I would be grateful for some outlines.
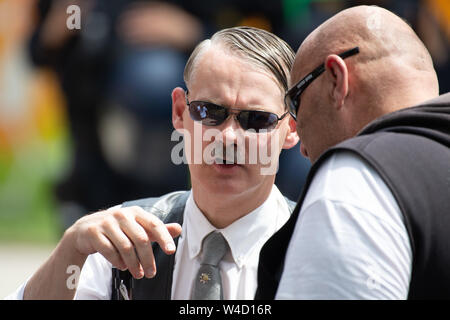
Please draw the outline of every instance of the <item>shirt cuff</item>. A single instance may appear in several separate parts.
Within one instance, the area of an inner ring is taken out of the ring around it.
[[[4,298],[4,300],[23,300],[24,291],[29,279],[29,277],[18,289]]]

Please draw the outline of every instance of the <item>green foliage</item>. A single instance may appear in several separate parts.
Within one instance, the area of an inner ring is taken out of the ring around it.
[[[68,145],[66,137],[59,137],[53,141],[49,142],[35,141],[26,146],[22,146],[19,150],[14,150],[13,159],[8,161],[0,161],[0,170],[2,179],[0,181],[0,242],[22,242],[43,243],[56,242],[60,235],[59,216],[53,194],[53,185],[64,171],[69,159]]]

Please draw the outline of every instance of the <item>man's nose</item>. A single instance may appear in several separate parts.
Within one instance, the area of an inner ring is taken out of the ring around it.
[[[235,114],[231,114],[225,121],[221,126],[222,136],[222,140],[227,146],[227,144],[236,143],[237,140],[239,135],[242,134],[242,129],[237,119]]]

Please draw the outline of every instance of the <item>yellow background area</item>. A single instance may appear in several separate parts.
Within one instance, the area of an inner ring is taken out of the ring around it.
[[[446,0],[426,0],[426,4],[431,10],[433,14],[436,18],[441,26],[442,29],[445,33],[448,39],[450,39],[450,1]]]

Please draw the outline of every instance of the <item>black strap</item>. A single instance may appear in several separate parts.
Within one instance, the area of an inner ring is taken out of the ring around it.
[[[111,300],[124,300],[119,288],[121,281],[125,285],[131,299],[162,300],[171,298],[171,293],[175,255],[176,254],[168,255],[163,252],[157,243],[153,243],[152,247],[155,258],[157,270],[155,277],[150,279],[146,278],[138,279],[134,279],[128,271],[121,271],[113,268],[112,291]],[[158,198],[151,198],[128,202],[124,202],[123,206],[132,206],[137,205],[149,212],[156,215],[165,223],[178,223],[182,226],[185,205],[190,193],[188,192],[183,192],[172,195],[170,199],[163,199],[165,196]],[[169,201],[174,204],[168,207],[167,211],[157,207],[157,202],[161,200]],[[174,239],[176,247],[178,243],[178,237]],[[151,288],[157,288],[154,290]]]

